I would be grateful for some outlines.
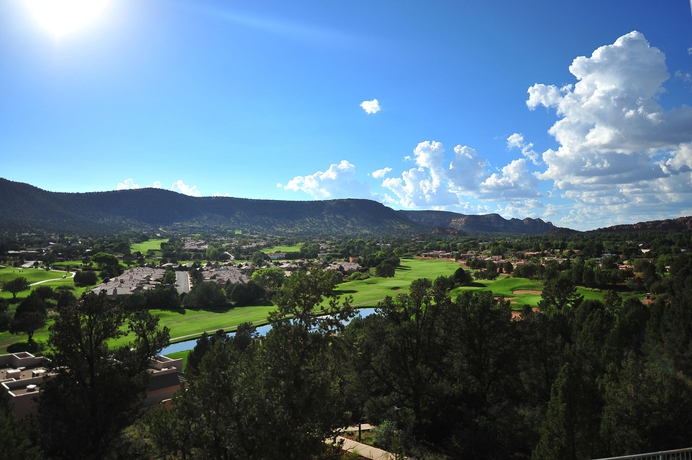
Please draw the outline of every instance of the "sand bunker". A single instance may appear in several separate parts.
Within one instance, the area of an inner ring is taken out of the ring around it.
[[[517,290],[513,291],[513,293],[518,295],[525,294],[531,294],[538,295],[542,294],[542,291],[536,290]]]

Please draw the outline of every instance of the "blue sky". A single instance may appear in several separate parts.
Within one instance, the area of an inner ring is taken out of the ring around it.
[[[0,177],[60,192],[86,192],[155,186],[197,196],[225,195],[248,198],[303,200],[357,197],[374,199],[397,209],[441,209],[468,214],[498,213],[507,218],[538,217],[560,226],[585,230],[617,224],[692,215],[692,17],[689,0],[471,1],[345,1],[112,0],[76,29],[65,25],[84,11],[83,0],[54,0],[63,9],[46,12],[41,0],[3,0],[0,4]]]

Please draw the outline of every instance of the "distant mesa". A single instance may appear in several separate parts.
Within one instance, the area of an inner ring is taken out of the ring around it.
[[[537,219],[526,218],[522,220],[513,218],[508,220],[497,214],[479,215],[467,215],[443,211],[399,211],[410,219],[428,226],[435,227],[435,233],[451,233],[455,230],[460,232],[473,233],[505,233],[528,234],[544,234],[557,229],[552,223]]]
[[[677,231],[692,230],[692,216],[686,216],[673,219],[650,221],[627,225],[618,225],[605,228],[600,228],[590,232],[612,232],[635,231]]]
[[[53,232],[87,234],[104,234],[129,230],[142,231],[165,229],[183,232],[197,232],[205,230],[240,230],[252,232],[291,235],[376,236],[430,233],[444,235],[460,235],[472,233],[541,234],[569,234],[578,232],[538,219],[505,219],[498,214],[468,215],[445,211],[423,210],[394,210],[376,201],[363,199],[345,199],[314,201],[259,200],[228,197],[193,197],[166,190],[153,188],[87,193],[62,193],[46,191],[31,185],[0,178],[0,232]],[[616,226],[594,231],[692,230],[692,217],[682,217],[677,219]]]

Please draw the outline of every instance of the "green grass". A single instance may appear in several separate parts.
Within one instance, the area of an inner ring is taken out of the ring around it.
[[[27,346],[27,335],[25,334],[14,335],[7,332],[2,332],[0,335],[0,354],[6,354],[10,352],[21,351]],[[40,347],[44,347],[48,339],[49,334],[48,332],[48,328],[54,321],[49,320],[45,328],[35,332],[33,338],[34,342]],[[8,347],[13,345],[16,347],[22,347],[22,349],[14,350],[8,350]]]
[[[151,239],[141,243],[132,244],[131,248],[131,252],[141,252],[142,254],[146,254],[148,250],[161,251],[161,243],[167,242],[168,240],[166,237],[161,239]]]
[[[401,265],[397,268],[394,278],[382,278],[374,276],[366,280],[348,281],[337,286],[337,294],[342,296],[349,295],[353,296],[353,306],[360,307],[373,307],[387,296],[395,297],[396,295],[409,293],[409,288],[412,281],[422,278],[434,279],[442,275],[447,276],[452,275],[459,266],[458,262],[430,259],[401,259]]]
[[[265,323],[270,311],[274,310],[275,306],[251,306],[234,308],[224,312],[216,312],[200,310],[186,310],[182,313],[160,310],[151,310],[151,314],[160,316],[160,327],[166,326],[171,329],[170,337],[172,342],[180,341],[198,337],[204,331],[212,333],[219,329],[223,329],[227,332],[236,328],[239,323],[250,322],[260,325]],[[8,332],[2,332],[0,336],[0,355],[8,352],[7,347],[14,344],[26,343],[27,336],[25,334],[19,335],[13,335]],[[48,338],[48,327],[52,324],[50,320],[45,328],[35,332],[34,341],[44,346]],[[132,336],[127,336],[115,341],[112,345],[122,345],[132,341]]]
[[[151,310],[152,314],[160,316],[160,325],[169,327],[172,342],[192,338],[199,335],[204,331],[211,333],[219,329],[229,330],[244,322],[250,322],[258,324],[265,323],[270,311],[274,310],[275,306],[250,306],[234,308],[223,312],[201,310],[186,310],[182,313],[163,310]]]
[[[47,270],[40,268],[39,269],[33,268],[22,269],[16,268],[9,267],[5,268],[0,268],[0,281],[5,282],[13,280],[19,277],[24,277],[30,283],[54,279],[61,279],[66,274],[62,271]]]
[[[166,356],[172,359],[178,359],[182,358],[183,360],[183,373],[186,369],[189,352],[191,351],[187,350],[189,351],[185,351],[167,354],[169,355]]]
[[[301,244],[289,246],[276,246],[269,248],[264,248],[260,251],[266,254],[278,252],[299,252],[302,245],[302,242]]]
[[[495,296],[503,296],[511,302],[513,309],[521,310],[524,305],[535,307],[541,299],[540,294],[524,293],[516,294],[515,291],[542,291],[542,283],[524,278],[515,278],[504,275],[500,275],[496,280],[477,280],[471,285],[454,289],[451,294],[453,298],[465,291],[492,291]]]
[[[36,288],[40,286],[49,286],[54,289],[59,286],[66,286],[75,287],[71,274],[67,274],[67,278],[63,278],[66,273],[59,271],[48,271],[41,269],[25,269],[20,273],[18,269],[14,269],[14,273],[12,273],[13,268],[2,268],[0,271],[0,281],[9,281],[18,277],[23,276],[31,283],[42,282],[34,286],[31,286],[29,290],[18,293],[16,299],[13,300],[12,294],[8,292],[0,291],[0,298],[4,298],[10,300],[11,304],[10,312],[14,311],[12,307],[24,299]],[[78,296],[87,289],[85,288],[75,288],[74,294]],[[9,278],[7,275],[9,270]]]

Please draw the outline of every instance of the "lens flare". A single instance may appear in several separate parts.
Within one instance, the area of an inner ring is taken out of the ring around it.
[[[109,0],[25,0],[26,4],[41,26],[51,34],[56,37],[60,37],[75,31],[93,22],[103,10],[106,6]]]

